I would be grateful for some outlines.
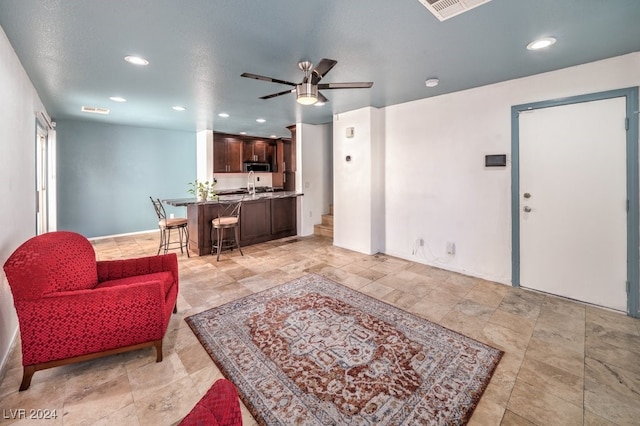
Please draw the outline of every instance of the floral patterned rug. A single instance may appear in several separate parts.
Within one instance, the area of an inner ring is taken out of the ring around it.
[[[317,275],[310,274],[291,282],[188,317],[186,321],[224,375],[236,385],[243,401],[260,425],[368,425],[465,424],[470,418],[502,355],[500,351]]]

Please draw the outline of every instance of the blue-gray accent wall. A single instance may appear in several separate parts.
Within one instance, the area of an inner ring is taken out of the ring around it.
[[[89,238],[157,229],[157,218],[149,198],[189,198],[187,183],[196,178],[196,132],[190,132],[106,124],[75,120],[57,120],[57,159],[58,229],[78,232]],[[184,209],[167,208],[167,214],[186,215]]]

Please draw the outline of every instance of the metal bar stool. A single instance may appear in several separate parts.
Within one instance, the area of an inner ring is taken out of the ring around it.
[[[233,250],[234,245],[238,249],[243,257],[243,253],[239,243],[240,239],[239,232],[240,214],[243,197],[231,199],[227,198],[223,200],[218,199],[217,217],[212,220],[211,236],[212,246],[212,254],[217,253],[217,261],[219,261],[220,254],[223,249],[229,249]],[[234,240],[225,239],[225,232],[230,229],[234,229]],[[214,237],[215,230],[215,239]]]
[[[160,199],[154,200],[151,196],[150,198],[158,218],[158,224],[160,231],[160,241],[157,255],[163,249],[165,254],[171,249],[180,249],[181,253],[184,253],[183,248],[186,250],[187,256],[190,257],[188,247],[189,236],[188,231],[188,222],[186,218],[171,218],[167,219],[164,207]],[[171,231],[177,229],[179,241],[171,241]]]

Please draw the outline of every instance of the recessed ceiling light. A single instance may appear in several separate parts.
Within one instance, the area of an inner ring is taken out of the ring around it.
[[[431,87],[436,87],[439,83],[439,79],[437,78],[428,78],[425,82],[426,87],[433,88]]]
[[[540,39],[532,41],[532,42],[527,45],[527,49],[530,50],[537,50],[545,48],[555,44],[556,40],[554,37],[545,37]]]
[[[263,118],[260,118],[256,119],[256,122],[261,123],[265,123],[266,121],[267,120]]]
[[[275,135],[270,135],[270,137],[274,139],[278,137]]]
[[[240,133],[241,135],[245,135],[248,133],[245,131],[241,131]]]
[[[127,100],[125,98],[116,96],[112,96],[114,97],[110,97],[109,99],[115,102],[126,102]]]
[[[228,118],[229,116],[229,114],[227,113],[222,112],[224,113],[219,113],[218,116],[224,118]]]
[[[129,56],[125,56],[124,60],[132,64],[144,66],[149,64],[149,61],[144,58],[136,56],[130,55]]]
[[[177,111],[185,111],[186,109],[185,107],[181,106],[174,106],[171,108]]]

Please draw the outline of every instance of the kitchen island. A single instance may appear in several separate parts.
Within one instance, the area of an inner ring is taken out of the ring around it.
[[[207,255],[211,253],[212,244],[211,237],[211,222],[218,214],[219,204],[243,197],[240,219],[240,243],[241,247],[295,235],[297,234],[297,198],[304,194],[291,191],[280,191],[254,194],[229,194],[219,195],[217,200],[198,202],[196,198],[172,199],[163,200],[165,203],[174,206],[186,206],[187,212],[190,251],[199,255]]]

